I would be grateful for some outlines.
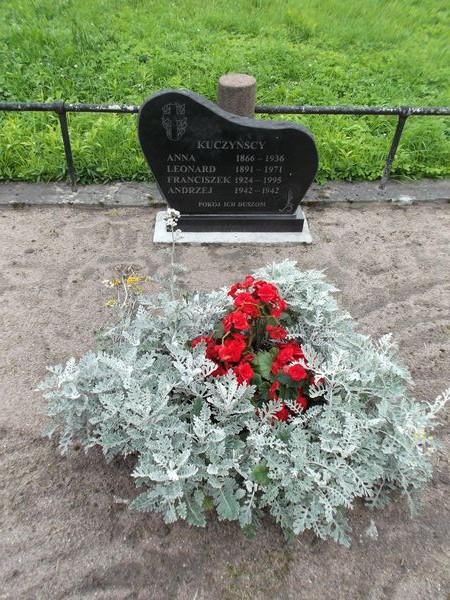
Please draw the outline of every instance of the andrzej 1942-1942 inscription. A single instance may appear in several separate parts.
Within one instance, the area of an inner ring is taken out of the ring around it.
[[[317,150],[311,133],[302,126],[278,121],[261,121],[232,115],[201,96],[186,91],[161,91],[150,97],[141,107],[138,127],[140,144],[162,194],[170,206],[181,213],[179,227],[186,231],[301,231],[303,226],[303,212],[297,207],[313,180],[318,164]]]

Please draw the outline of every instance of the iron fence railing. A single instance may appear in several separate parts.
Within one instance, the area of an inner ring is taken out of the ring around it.
[[[370,115],[387,116],[398,116],[396,129],[387,155],[379,187],[383,190],[389,178],[392,166],[407,118],[414,116],[450,116],[450,107],[370,107],[348,106],[255,106],[255,113],[262,114],[304,114],[327,115],[343,115],[366,116]],[[51,103],[0,103],[0,111],[47,112],[55,112],[59,118],[68,172],[72,189],[76,191],[76,174],[70,140],[67,117],[67,113],[73,112],[100,113],[123,113],[133,114],[139,112],[140,106],[117,104],[96,104],[66,103],[62,100]]]

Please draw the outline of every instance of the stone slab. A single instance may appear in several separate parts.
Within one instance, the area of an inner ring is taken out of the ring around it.
[[[312,244],[312,239],[306,216],[304,216],[303,230],[300,232],[194,232],[181,232],[176,235],[176,244],[200,245],[205,244],[247,244],[260,245],[283,244]],[[165,221],[166,211],[159,211],[156,216],[153,243],[172,243],[172,234],[166,230],[166,223]]]
[[[317,149],[312,135],[305,127],[290,122],[255,120],[226,112],[202,96],[184,90],[167,90],[155,93],[144,102],[139,113],[138,130],[141,147],[162,194],[170,206],[185,216],[211,215],[213,218],[223,216],[226,221],[241,215],[249,219],[263,217],[269,224],[276,221],[276,231],[285,220],[287,231],[297,228],[290,222],[300,202],[314,179],[318,163]],[[259,231],[259,225],[255,224],[255,231]],[[263,229],[269,231],[270,225]],[[205,225],[205,231],[211,230]]]

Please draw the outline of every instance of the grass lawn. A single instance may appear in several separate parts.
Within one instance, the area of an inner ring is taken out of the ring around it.
[[[139,104],[156,89],[186,88],[214,100],[219,76],[228,72],[246,72],[257,77],[257,104],[304,104],[449,106],[450,102],[450,11],[448,0],[162,0],[12,0],[0,2],[0,101],[53,101]],[[379,179],[397,118],[327,116],[275,117],[306,124],[316,136],[320,157],[319,181],[330,179]],[[69,124],[77,174],[82,182],[149,179],[149,173],[137,141],[135,115],[69,114]],[[0,113],[0,180],[63,180],[67,175],[57,116],[49,113]],[[450,117],[413,117],[407,121],[393,170],[394,176],[411,178],[450,176]]]

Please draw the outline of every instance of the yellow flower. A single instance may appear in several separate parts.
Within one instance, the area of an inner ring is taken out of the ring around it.
[[[112,284],[115,286],[119,286],[122,283],[120,279],[116,278],[117,279],[112,280]]]
[[[137,283],[139,280],[140,279],[136,276],[132,275],[128,277],[126,281],[127,285],[131,285]]]
[[[104,304],[104,306],[109,307],[113,306],[117,304],[117,301],[114,299],[108,299]]]
[[[424,429],[419,429],[421,430],[418,430],[412,434],[412,439],[416,442],[422,442],[427,440],[429,436],[426,433]]]

